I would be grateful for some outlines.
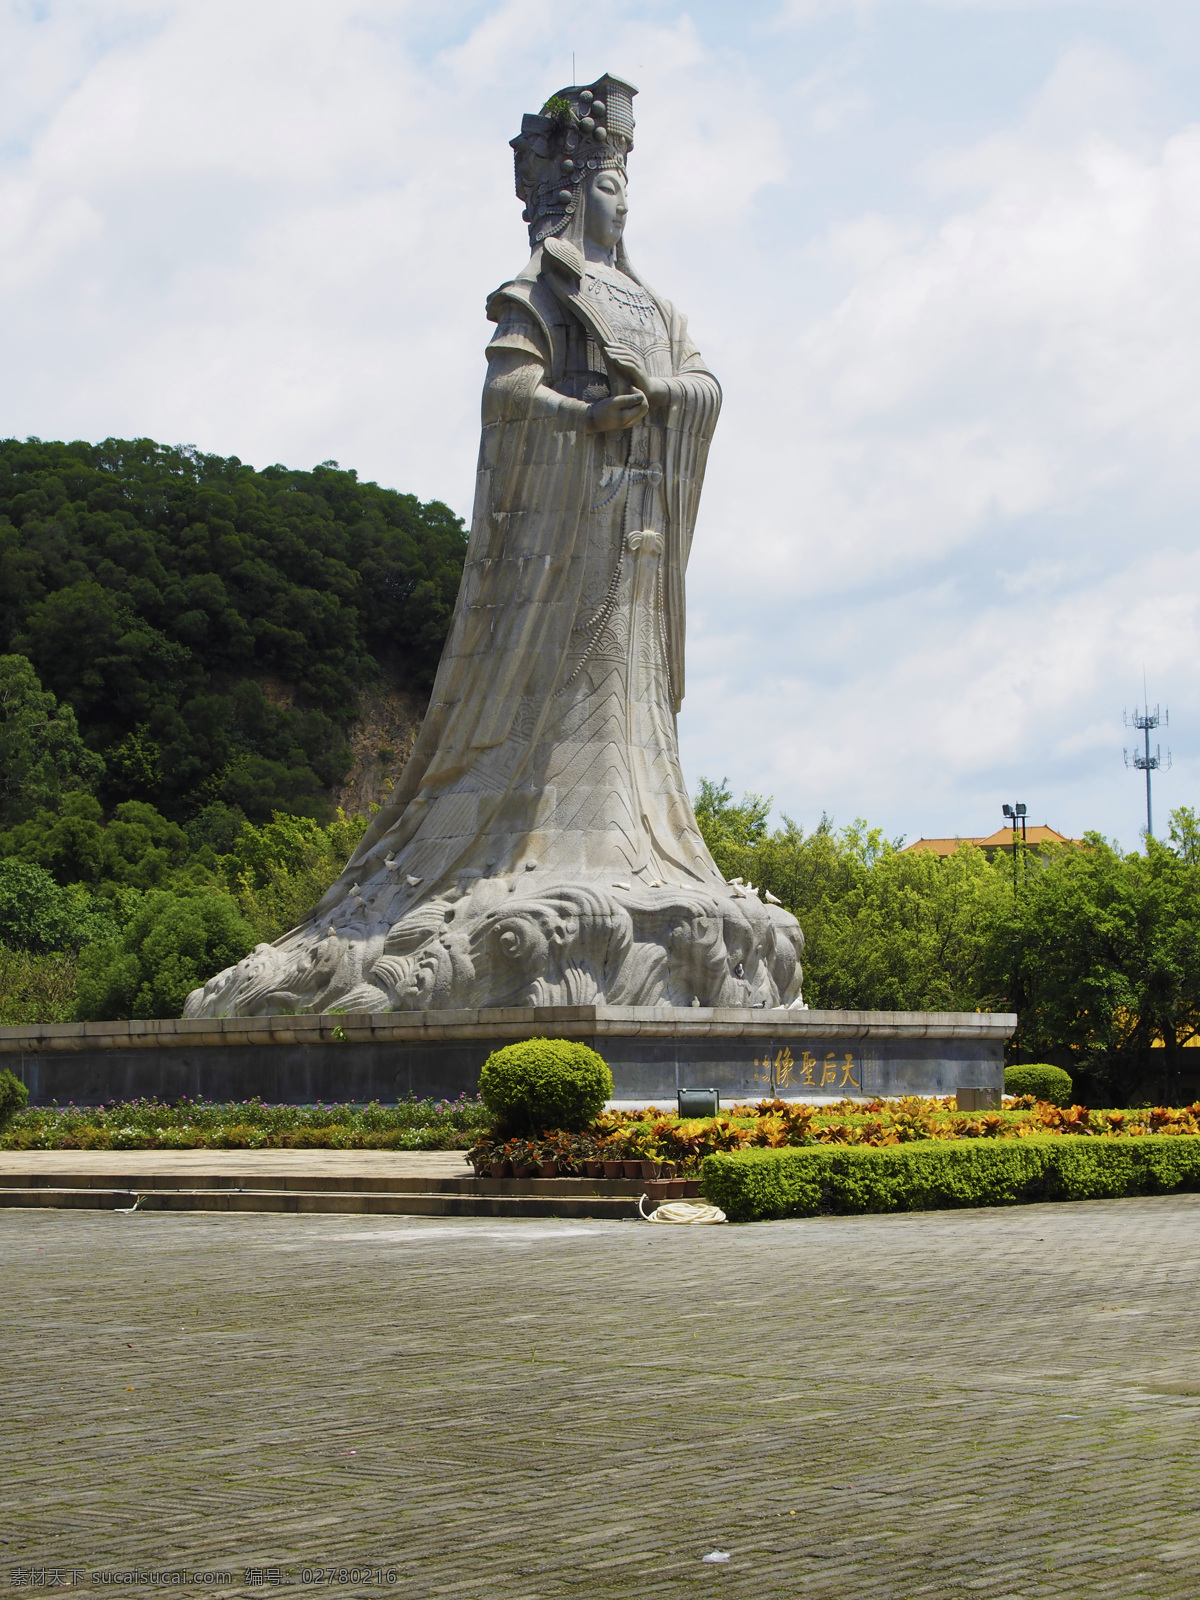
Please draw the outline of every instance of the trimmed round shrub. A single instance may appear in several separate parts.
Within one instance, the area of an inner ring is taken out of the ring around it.
[[[0,1073],[0,1130],[4,1129],[28,1104],[29,1094],[28,1088],[9,1069],[2,1069]]]
[[[1004,1090],[1006,1094],[1014,1096],[1032,1095],[1039,1101],[1065,1107],[1072,1104],[1073,1080],[1065,1070],[1049,1064],[1031,1064],[1006,1067],[1004,1075]]]
[[[582,1129],[594,1120],[614,1091],[611,1072],[601,1056],[584,1044],[570,1040],[535,1038],[505,1046],[491,1054],[480,1072],[479,1093],[497,1125],[511,1130]]]

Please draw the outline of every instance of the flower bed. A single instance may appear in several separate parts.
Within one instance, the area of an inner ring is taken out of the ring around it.
[[[144,1100],[95,1107],[39,1107],[19,1112],[0,1135],[0,1150],[82,1150],[315,1148],[403,1150],[410,1149],[466,1149],[488,1118],[480,1100],[464,1096],[452,1101],[410,1100],[389,1107],[379,1103],[302,1106],[269,1105],[259,1100],[229,1103],[184,1100],[175,1104]]]
[[[1200,1104],[1186,1109],[1158,1108],[1133,1111],[1100,1111],[1019,1100],[1008,1101],[1001,1111],[981,1114],[958,1112],[953,1100],[907,1098],[866,1103],[849,1101],[818,1107],[772,1100],[735,1108],[715,1118],[686,1120],[652,1111],[607,1112],[578,1134],[549,1129],[540,1136],[509,1138],[484,1132],[467,1154],[480,1175],[533,1175],[535,1170],[571,1176],[621,1176],[619,1172],[598,1169],[640,1164],[647,1178],[657,1165],[680,1175],[697,1176],[707,1156],[753,1148],[784,1149],[818,1146],[885,1147],[937,1141],[964,1142],[1024,1140],[1036,1136],[1130,1139],[1159,1133],[1194,1136],[1200,1133]]]
[[[813,1106],[776,1101],[734,1107],[714,1119],[682,1119],[653,1110],[605,1112],[579,1133],[553,1129],[511,1137],[494,1132],[481,1099],[463,1097],[454,1101],[411,1100],[387,1107],[379,1103],[302,1106],[269,1105],[257,1100],[236,1103],[135,1101],[98,1107],[40,1107],[19,1111],[0,1135],[0,1149],[360,1148],[365,1149],[463,1149],[481,1173],[516,1171],[521,1175],[618,1176],[665,1170],[683,1176],[698,1176],[705,1157],[750,1149],[873,1148],[944,1142],[1006,1142],[1046,1136],[1129,1141],[1155,1134],[1200,1135],[1200,1107],[1102,1111],[1011,1100],[998,1113],[958,1113],[953,1100],[909,1099]]]
[[[1004,1205],[1036,1201],[1108,1198],[1200,1189],[1200,1139],[1152,1135],[1135,1138],[1072,1138],[1040,1133],[1019,1140],[971,1141],[934,1140],[891,1147],[817,1147],[776,1150],[760,1149],[710,1155],[702,1165],[702,1193],[734,1222],[829,1213],[874,1213]]]

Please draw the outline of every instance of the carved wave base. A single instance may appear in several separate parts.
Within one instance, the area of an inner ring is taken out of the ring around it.
[[[188,996],[184,1017],[247,1017],[292,1013],[433,1011],[504,1007],[590,1005],[746,1008],[801,1007],[803,936],[794,916],[735,886],[673,887],[541,880],[541,873],[475,878],[404,910],[414,891],[404,886],[348,895],[322,923],[300,928],[274,945],[265,944]]]

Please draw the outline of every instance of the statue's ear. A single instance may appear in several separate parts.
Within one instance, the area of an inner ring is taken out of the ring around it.
[[[585,260],[581,251],[569,241],[553,237],[545,239],[542,246],[544,259],[555,273],[572,280],[572,287],[578,286],[585,272]]]

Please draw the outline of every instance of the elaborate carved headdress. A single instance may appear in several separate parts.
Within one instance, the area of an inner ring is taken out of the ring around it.
[[[516,193],[526,206],[523,215],[529,226],[531,248],[564,230],[577,211],[583,183],[588,174],[604,168],[617,169],[625,174],[627,153],[633,148],[632,96],[638,92],[634,86],[607,73],[589,87],[565,87],[547,101],[540,114],[524,114],[521,133],[510,142],[514,152]]]

